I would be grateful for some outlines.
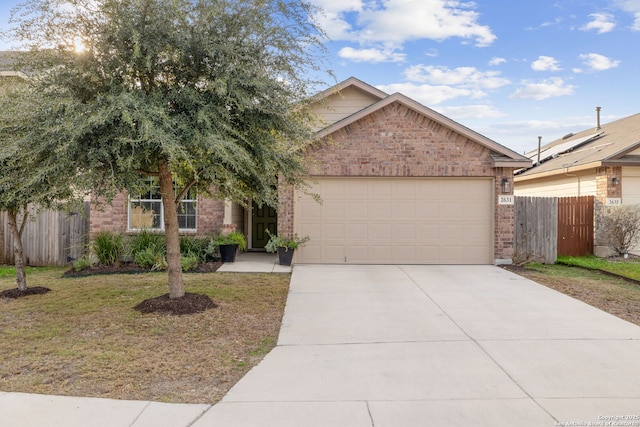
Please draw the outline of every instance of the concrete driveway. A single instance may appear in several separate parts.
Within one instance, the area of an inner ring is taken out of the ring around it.
[[[347,266],[297,265],[294,270],[278,346],[231,390],[221,402],[207,411],[193,426],[293,426],[398,427],[407,426],[479,426],[640,425],[640,328],[550,289],[494,266]]]

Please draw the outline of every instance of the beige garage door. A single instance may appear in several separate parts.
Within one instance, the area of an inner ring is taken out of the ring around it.
[[[492,179],[396,178],[317,178],[312,191],[320,195],[323,205],[318,204],[309,195],[297,194],[295,210],[295,230],[301,236],[309,235],[312,239],[296,254],[296,263],[402,264],[491,264],[493,260],[493,183]]]

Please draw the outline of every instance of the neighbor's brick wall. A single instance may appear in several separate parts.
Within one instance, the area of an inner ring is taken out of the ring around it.
[[[126,192],[122,192],[117,194],[111,203],[99,205],[94,202],[91,204],[90,217],[90,236],[93,237],[98,231],[109,231],[117,233],[122,233],[127,231],[128,223],[128,198]],[[206,234],[217,233],[222,225],[224,217],[224,202],[219,200],[199,196],[197,203],[197,234]]]
[[[398,103],[394,103],[368,116],[337,131],[324,140],[318,142],[313,150],[307,154],[311,162],[311,174],[319,176],[444,177],[495,177],[496,193],[494,256],[498,259],[511,259],[513,254],[514,230],[514,210],[512,206],[497,206],[497,198],[500,193],[500,183],[503,176],[510,179],[513,192],[512,168],[494,168],[489,149]],[[279,233],[293,234],[294,220],[293,188],[280,188],[278,220]]]
[[[601,167],[596,169],[596,188],[597,186],[596,199],[594,202],[594,254],[598,256],[611,256],[616,253],[609,244],[605,233],[601,226],[602,222],[602,217],[605,215],[607,198],[622,198],[622,185],[624,185],[622,178],[622,167]],[[613,185],[613,178],[618,178],[618,185]]]

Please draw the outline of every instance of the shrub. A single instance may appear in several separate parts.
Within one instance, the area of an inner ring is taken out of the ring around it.
[[[180,251],[181,255],[186,256],[194,256],[201,262],[206,262],[208,258],[207,251],[210,239],[205,237],[185,236],[181,236],[180,241]]]
[[[153,245],[149,245],[146,249],[138,251],[134,255],[134,259],[136,264],[143,268],[149,268],[152,270],[162,270],[166,269],[167,265],[166,257],[163,248],[158,248]]]
[[[159,233],[151,232],[147,230],[144,230],[132,237],[130,244],[131,253],[135,256],[138,252],[143,251],[150,247],[162,251],[166,251],[166,239],[164,235]]]
[[[100,263],[106,265],[111,265],[119,263],[125,251],[125,247],[122,234],[105,231],[98,233],[95,237],[92,244],[92,249]]]
[[[95,264],[92,260],[90,255],[86,255],[76,260],[73,265],[75,271],[81,271],[90,268]]]
[[[638,244],[640,236],[640,205],[623,205],[621,206],[615,206],[607,207],[605,213],[602,218],[602,229],[607,238],[609,243],[617,253],[621,255],[627,253],[630,248]]]
[[[195,269],[198,265],[200,261],[198,257],[199,256],[193,255],[195,254],[190,254],[185,256],[181,256],[181,265],[182,271],[189,271]]]

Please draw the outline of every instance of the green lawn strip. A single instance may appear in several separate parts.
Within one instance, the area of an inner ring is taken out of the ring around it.
[[[52,292],[15,299],[0,299],[0,354],[4,355],[0,370],[0,391],[12,391],[126,399],[197,403],[215,403],[276,344],[291,275],[211,273],[185,275],[186,291],[209,295],[220,307],[192,315],[141,314],[132,308],[141,301],[167,293],[166,274],[161,272],[132,275],[111,275],[76,278],[61,278],[64,268],[52,269],[31,270],[27,278],[29,286],[47,286]],[[11,275],[0,278],[0,291],[15,287],[15,278]]]
[[[558,256],[557,262],[561,264],[580,267],[607,272],[620,276],[635,280],[640,281],[640,262],[634,261],[636,260],[613,261],[593,256],[576,257]]]

